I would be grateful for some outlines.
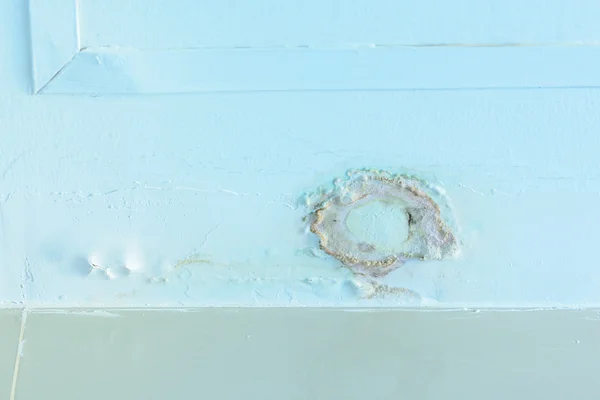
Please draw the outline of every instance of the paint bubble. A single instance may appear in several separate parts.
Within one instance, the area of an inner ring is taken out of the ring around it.
[[[108,278],[112,280],[129,276],[130,272],[130,270],[123,266],[119,266],[117,267],[107,267],[105,271]]]
[[[81,277],[85,277],[89,275],[93,268],[88,259],[84,257],[75,257],[71,262],[71,271],[76,275]]]

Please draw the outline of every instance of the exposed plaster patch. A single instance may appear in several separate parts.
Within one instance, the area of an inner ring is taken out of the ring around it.
[[[395,287],[380,283],[368,277],[362,276],[358,276],[351,279],[346,280],[345,285],[352,293],[356,298],[368,300],[378,300],[393,299],[397,301],[401,301],[406,304],[417,303],[421,303],[422,299],[420,295],[410,289],[399,287]]]
[[[387,285],[378,283],[374,281],[370,281],[367,287],[363,291],[362,298],[367,299],[383,299],[392,297],[393,298],[403,299],[411,301],[421,301],[421,296],[415,292],[409,289],[401,287],[394,287]]]
[[[441,204],[446,209],[445,199],[439,190],[416,177],[371,169],[349,170],[345,179],[335,179],[332,190],[322,190],[315,194],[307,196],[307,204],[310,208],[310,230],[319,237],[321,250],[336,258],[356,273],[373,277],[382,276],[399,267],[406,261],[411,259],[424,260],[438,260],[447,258],[457,253],[458,245],[456,237],[441,215]],[[365,207],[371,208],[370,218],[377,221],[371,226],[366,226],[364,220],[355,217],[357,211]],[[392,213],[396,215],[396,224],[390,226],[390,217]],[[389,210],[388,216],[377,210]]]

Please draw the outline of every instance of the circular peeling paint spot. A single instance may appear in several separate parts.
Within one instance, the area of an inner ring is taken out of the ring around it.
[[[384,171],[370,170],[351,170],[345,180],[336,179],[334,188],[326,193],[321,192],[312,213],[311,231],[320,237],[320,248],[357,273],[373,276],[381,276],[400,266],[408,259],[443,259],[456,253],[458,249],[456,238],[442,218],[440,204],[445,200],[433,187],[418,179],[404,175],[394,175]],[[431,197],[435,191],[437,202]]]

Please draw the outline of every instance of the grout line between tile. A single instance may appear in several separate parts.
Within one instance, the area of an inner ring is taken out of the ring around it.
[[[18,379],[20,363],[23,349],[25,328],[27,319],[27,315],[28,311],[27,308],[23,308],[21,319],[21,325],[18,340],[17,352],[16,356],[14,369],[11,387],[10,400],[15,400],[16,392],[16,387]]]

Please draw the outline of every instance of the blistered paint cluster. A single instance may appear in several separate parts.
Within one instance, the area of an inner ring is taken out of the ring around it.
[[[456,237],[442,217],[440,207],[432,197],[434,193],[440,202],[444,200],[440,192],[425,182],[414,177],[375,170],[350,170],[345,179],[337,179],[332,190],[318,194],[318,199],[313,208],[310,229],[319,237],[321,249],[337,259],[357,273],[375,277],[385,275],[410,259],[426,260],[430,259],[439,260],[452,256],[459,250]],[[399,210],[405,214],[405,226],[397,226],[397,231],[406,231],[407,235],[391,245],[380,240],[364,241],[348,228],[348,219],[354,211],[374,202],[380,202],[387,208]]]

